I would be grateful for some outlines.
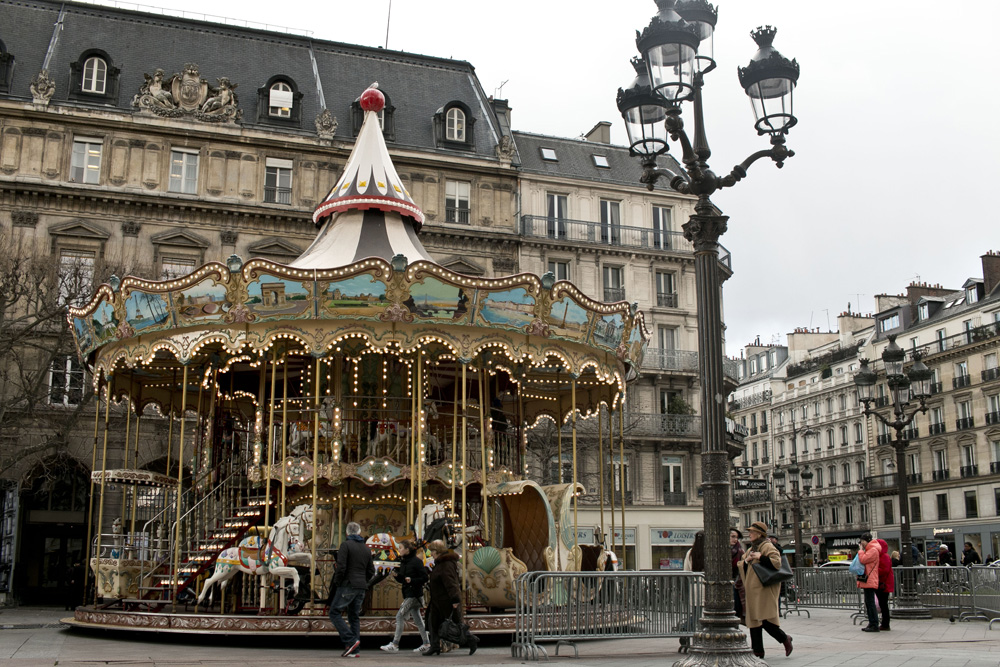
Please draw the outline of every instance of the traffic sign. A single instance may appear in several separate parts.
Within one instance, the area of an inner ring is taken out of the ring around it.
[[[819,536],[817,535],[813,535],[811,539],[812,544],[814,545],[818,545],[820,540]]]
[[[762,479],[738,479],[734,481],[734,488],[738,490],[767,490],[767,481]]]

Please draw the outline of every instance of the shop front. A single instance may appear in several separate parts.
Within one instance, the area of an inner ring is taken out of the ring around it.
[[[829,533],[823,535],[823,545],[821,546],[820,557],[826,561],[849,560],[856,553],[859,547],[860,538],[863,533],[859,532],[846,532],[844,533]]]
[[[690,528],[682,529],[652,528],[650,532],[650,542],[652,553],[652,561],[653,569],[668,570],[682,570],[686,553],[693,546],[695,535],[699,530]]]

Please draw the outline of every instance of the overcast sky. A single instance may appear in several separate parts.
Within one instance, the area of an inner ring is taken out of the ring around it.
[[[777,26],[776,48],[802,65],[794,112],[800,121],[787,140],[796,155],[780,170],[760,160],[742,182],[712,198],[731,220],[722,242],[733,254],[734,276],[724,284],[728,355],[735,355],[758,335],[762,342],[781,342],[796,326],[835,330],[837,314],[848,308],[872,313],[875,293],[900,293],[914,279],[959,288],[967,277],[982,275],[979,255],[1000,247],[1000,230],[992,211],[1000,172],[1000,96],[998,85],[1000,3],[977,1],[874,0],[849,4],[798,0],[722,0],[715,40],[716,71],[709,75],[705,90],[708,139],[714,153],[709,163],[721,174],[768,143],[755,134],[750,103],[737,83],[736,66],[745,66],[756,49],[748,33],[760,24]],[[656,10],[654,0],[508,0],[499,4],[451,0],[393,0],[387,48],[470,61],[487,93],[510,100],[513,129],[567,137],[580,136],[601,119],[613,122],[612,143],[625,144],[624,127],[615,104],[615,92],[634,78],[628,60],[635,54],[635,30],[645,27]],[[311,31],[314,38],[371,46],[385,46],[389,0],[325,2],[244,0],[230,5],[192,0],[159,0],[166,10],[226,12],[227,18]]]

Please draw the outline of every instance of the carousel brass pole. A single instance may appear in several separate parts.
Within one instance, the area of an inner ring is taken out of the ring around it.
[[[287,439],[287,417],[288,395],[288,368],[290,364],[290,355],[286,352],[283,362],[283,386],[281,440],[281,462],[279,466],[280,474],[280,502],[281,511],[280,515],[275,515],[282,517],[286,516],[286,492],[287,488],[286,479]]]
[[[489,537],[488,524],[488,507],[487,476],[486,443],[487,435],[485,416],[485,355],[481,355],[478,382],[480,425],[481,485],[481,520],[484,539]]]
[[[577,373],[571,374],[571,404],[572,426],[572,458],[573,474],[572,485],[573,493],[572,498],[573,502],[574,524],[574,546],[578,546],[578,510],[577,489],[576,487],[578,478],[577,457],[577,418],[576,389]]]
[[[270,398],[267,445],[267,454],[264,458],[264,464],[266,471],[266,486],[264,516],[264,527],[268,526],[270,519],[270,493],[272,466],[275,443],[274,432],[275,400],[277,368],[277,347],[272,352]]]
[[[100,480],[100,496],[97,526],[97,536],[95,556],[96,569],[95,574],[95,595],[94,604],[96,608],[98,602],[100,581],[100,559],[103,523],[106,471],[110,405],[112,398],[112,376],[108,375],[107,380],[107,388],[105,402],[104,432],[102,450],[102,468]]]
[[[605,523],[604,500],[604,476],[603,453],[603,407],[599,402],[598,407],[598,427],[597,431],[598,439],[598,449],[597,449],[599,469],[599,499],[600,513],[600,529],[599,544],[605,544]]]
[[[320,390],[321,359],[317,358],[315,368],[314,422],[313,435],[313,501],[312,505],[313,527],[310,542],[311,559],[310,570],[311,577],[310,596],[310,605],[315,606],[316,573],[317,529],[318,524],[317,515],[318,483],[319,430]]]
[[[621,513],[622,557],[623,569],[627,569],[627,557],[625,541],[625,535],[626,531],[625,524],[626,489],[625,484],[626,479],[625,472],[624,439],[624,393],[622,396],[622,404],[619,411],[619,455],[620,459],[619,472],[621,491]]]
[[[467,511],[466,471],[467,467],[467,413],[465,408],[467,401],[467,378],[468,360],[461,360],[462,366],[462,406],[463,410],[462,419],[462,503],[461,511],[462,525],[462,556],[463,564],[467,562],[467,533],[466,529]],[[463,565],[463,590],[468,589],[468,567]]]
[[[95,484],[91,473],[90,495],[88,505],[88,518],[87,522],[88,530],[85,555],[87,561],[84,573],[84,584],[83,588],[84,592],[83,600],[77,602],[85,602],[87,586],[90,574],[89,551],[93,534],[93,517]],[[96,466],[98,443],[99,426],[100,422],[101,386],[100,380],[98,380],[98,386],[96,394],[95,416],[94,427],[94,436],[91,471],[93,473]],[[94,562],[99,563],[99,559]]]
[[[139,398],[137,402],[137,415],[134,442],[133,468],[138,470],[138,459],[139,439],[141,423],[142,399],[142,387],[140,384]],[[131,514],[130,531],[130,535],[135,536],[135,528],[137,505],[137,497],[139,489],[138,485],[133,486]]]
[[[413,375],[412,366],[410,370],[411,375],[409,385],[410,395],[409,430],[406,441],[409,470],[409,495],[407,507],[407,516],[408,526],[414,526],[414,534],[416,533],[415,522],[416,519],[414,511],[415,503],[415,481],[416,458],[414,452],[414,415],[416,407],[416,379]]]
[[[423,469],[425,446],[423,425],[427,423],[423,411],[423,350],[418,350],[417,364],[416,399],[417,403],[416,418],[416,427],[415,437],[417,441],[416,447],[417,459],[416,499],[415,516],[420,516],[422,507]]]
[[[173,610],[176,610],[177,602],[177,593],[179,582],[181,517],[181,503],[183,487],[183,465],[185,421],[184,415],[185,411],[188,385],[188,366],[184,364],[182,372],[182,392],[180,408],[180,426],[179,433],[177,482],[175,524],[172,592]]]
[[[168,427],[166,466],[165,475],[170,477],[170,468],[172,449],[172,438],[174,422],[173,413],[173,398],[177,383],[177,378],[176,369],[173,370],[173,379],[169,396],[169,403],[167,413],[169,422]]]
[[[608,542],[612,551],[615,547],[614,535],[616,523],[615,510],[614,479],[614,466],[613,462],[614,454],[614,431],[613,427],[614,421],[614,411],[611,404],[609,404],[609,420],[608,424],[609,430],[609,471],[610,475],[609,484],[610,511],[611,525],[611,533]]]
[[[456,495],[457,463],[458,435],[458,399],[457,372],[456,374],[456,382],[453,391],[453,430],[452,445],[451,468],[451,502],[452,512],[454,510]]]
[[[132,394],[134,378],[134,372],[129,371],[129,385],[128,394],[125,401],[126,417],[126,429],[123,441],[123,457],[121,469],[128,470],[129,452],[129,445],[131,432]],[[121,529],[124,534],[125,528],[125,510],[127,506],[127,498],[128,484],[122,484],[121,500],[120,507],[120,518],[122,525]],[[122,539],[123,535],[117,539]],[[124,548],[121,555],[124,553]]]
[[[563,453],[561,429],[562,425],[561,384],[560,371],[557,371],[556,378],[557,376],[556,387],[557,385],[558,402],[556,422],[558,454],[558,462],[557,466],[558,474],[558,484],[563,484]]]

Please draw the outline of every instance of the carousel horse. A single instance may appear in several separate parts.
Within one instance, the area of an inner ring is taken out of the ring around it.
[[[294,591],[297,595],[299,586],[299,575],[292,563],[309,564],[310,555],[305,538],[307,528],[313,521],[311,505],[299,505],[287,516],[281,518],[274,524],[267,539],[257,536],[250,536],[243,539],[238,546],[223,550],[218,556],[212,576],[207,579],[197,600],[199,605],[216,582],[220,582],[220,591],[224,591],[226,584],[238,572],[261,576],[270,574],[283,578],[292,578]],[[214,599],[210,595],[209,604]]]
[[[451,549],[457,549],[462,544],[462,536],[449,509],[444,504],[434,504],[423,507],[415,522],[414,533],[418,544],[428,543],[438,539],[442,540]]]

